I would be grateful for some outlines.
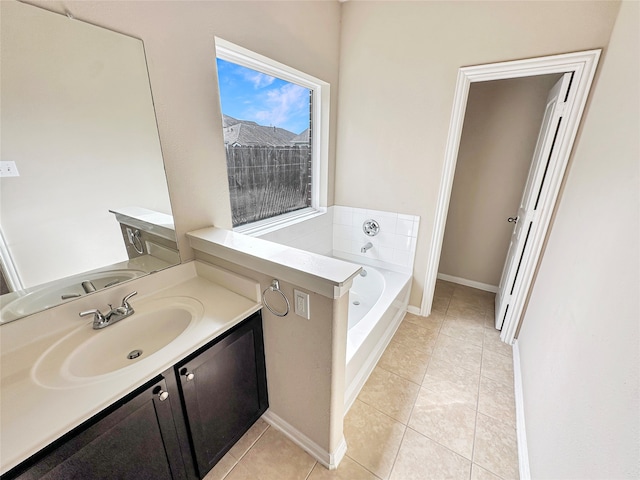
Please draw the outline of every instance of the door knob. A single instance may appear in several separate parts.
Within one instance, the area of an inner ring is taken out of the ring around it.
[[[509,217],[508,220],[509,223],[517,223],[519,217],[515,216],[517,217]]]
[[[185,368],[184,368],[182,369],[181,369],[180,373],[185,377],[186,381],[190,381],[193,380],[194,376],[194,374],[190,372]]]

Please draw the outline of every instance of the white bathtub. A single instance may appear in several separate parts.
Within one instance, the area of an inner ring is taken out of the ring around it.
[[[363,265],[366,276],[356,276],[349,294],[350,298],[347,341],[345,387],[345,413],[348,411],[388,344],[405,314],[409,298],[411,283],[411,275]]]

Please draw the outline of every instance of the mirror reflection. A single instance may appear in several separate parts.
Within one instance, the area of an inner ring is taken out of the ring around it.
[[[143,47],[139,40],[35,7],[12,1],[1,1],[1,56],[0,245],[2,275],[1,320],[6,322],[180,262]]]

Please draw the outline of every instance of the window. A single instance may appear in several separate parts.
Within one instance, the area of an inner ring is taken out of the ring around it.
[[[328,84],[303,73],[220,39],[216,39],[216,50],[219,86],[233,225],[240,231],[256,234],[267,228],[272,229],[275,224],[285,224],[292,219],[316,213],[326,201],[326,177],[327,145],[328,122],[322,112],[328,110]]]

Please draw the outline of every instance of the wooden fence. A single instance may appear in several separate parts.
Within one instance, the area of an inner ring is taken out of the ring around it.
[[[300,146],[273,147],[263,146],[248,147],[240,146],[227,146],[226,151],[231,205],[234,227],[311,206],[311,153],[308,145]]]

